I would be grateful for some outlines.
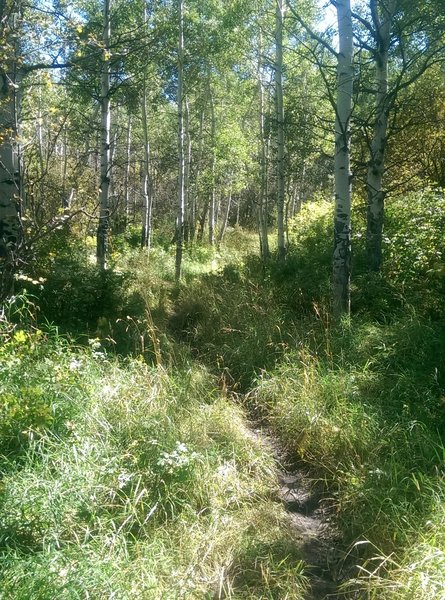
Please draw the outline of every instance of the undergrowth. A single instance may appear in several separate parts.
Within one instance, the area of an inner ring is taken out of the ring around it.
[[[241,408],[226,398],[205,368],[194,363],[170,369],[148,365],[138,358],[119,361],[109,356],[98,339],[91,340],[88,348],[74,348],[54,330],[46,332],[31,323],[21,328],[4,317],[1,325],[2,345],[0,380],[2,397],[9,400],[2,406],[0,508],[0,597],[16,600],[62,598],[224,598],[302,598],[306,584],[304,566],[296,551],[285,513],[274,500],[275,478],[273,462],[259,440],[249,434]]]
[[[250,411],[269,423],[294,458],[311,465],[315,477],[323,480],[345,538],[346,564],[356,564],[356,571],[344,586],[344,592],[362,591],[363,597],[431,600],[445,597],[444,562],[444,534],[445,452],[444,448],[445,334],[443,303],[442,239],[443,195],[428,191],[416,197],[395,199],[389,204],[385,243],[386,266],[380,276],[364,272],[363,223],[358,222],[355,235],[356,260],[351,321],[333,325],[329,317],[330,203],[307,206],[297,218],[291,230],[291,249],[285,265],[271,263],[265,268],[254,258],[184,286],[169,323],[172,330],[196,349],[200,358],[225,373],[227,383],[248,393],[245,400]]]
[[[391,600],[433,600],[445,598],[445,456],[444,443],[445,349],[443,239],[444,206],[442,193],[429,191],[420,195],[388,201],[383,274],[367,274],[364,268],[364,228],[359,216],[354,232],[353,314],[348,322],[330,322],[331,203],[306,206],[290,227],[290,249],[286,262],[262,264],[252,252],[256,237],[243,231],[229,232],[226,250],[194,246],[185,251],[183,283],[175,286],[173,250],[157,245],[148,254],[122,244],[116,259],[122,285],[91,278],[88,285],[101,293],[64,295],[73,285],[69,259],[90,273],[82,258],[60,256],[60,271],[38,274],[49,283],[38,293],[41,310],[40,325],[12,316],[2,324],[1,385],[6,401],[2,407],[1,448],[4,458],[0,493],[1,593],[7,598],[98,597],[139,598],[302,598],[306,584],[304,567],[280,505],[275,502],[273,460],[245,426],[243,407],[225,396],[225,389],[238,392],[248,410],[272,428],[295,460],[303,461],[323,483],[343,536],[345,555],[343,592],[351,597]],[[76,349],[41,324],[55,298],[55,321],[68,331],[89,311],[88,344]],[[99,302],[108,285],[113,289],[107,305]],[[111,352],[128,356],[124,359],[111,359]]]

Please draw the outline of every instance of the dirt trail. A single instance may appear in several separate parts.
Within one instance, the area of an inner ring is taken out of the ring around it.
[[[277,476],[279,485],[278,496],[288,513],[290,525],[301,545],[302,557],[309,566],[306,572],[310,581],[310,588],[306,600],[334,600],[345,597],[338,592],[339,578],[339,567],[343,554],[340,548],[341,542],[341,537],[333,522],[332,515],[327,503],[323,501],[323,495],[321,486],[314,482],[307,469],[290,464],[276,437],[267,430],[268,429],[254,429],[254,434],[269,448],[276,460],[277,466]]]

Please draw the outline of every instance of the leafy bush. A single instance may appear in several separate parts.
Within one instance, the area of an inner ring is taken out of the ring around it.
[[[137,225],[127,225],[124,232],[116,235],[112,237],[111,242],[111,247],[112,253],[118,253],[123,254],[128,249],[136,249],[140,248],[141,244],[142,232],[141,227]]]
[[[437,318],[444,314],[445,280],[445,248],[442,234],[445,226],[445,197],[443,191],[426,190],[402,196],[389,198],[386,205],[383,245],[383,269],[381,274],[366,273],[365,248],[366,227],[365,212],[356,200],[353,215],[353,261],[352,284],[352,309],[354,313],[366,313],[372,318],[387,320],[399,315],[409,306],[414,306],[417,311]],[[329,284],[331,272],[332,238],[332,203],[319,201],[305,205],[300,213],[292,220],[289,231],[290,249],[288,262],[272,270],[271,276],[287,290],[286,295],[289,299],[293,295],[295,309],[309,312],[314,303],[324,305],[329,305]]]
[[[427,310],[429,314],[437,316],[444,314],[445,270],[445,244],[443,236],[445,225],[445,196],[443,192],[426,190],[389,201],[387,205],[385,237],[386,252],[385,275],[400,291],[410,304],[414,304],[419,309]]]
[[[79,382],[78,371],[82,365],[68,350],[67,342],[54,334],[49,335],[36,327],[24,329],[4,320],[0,325],[0,336],[2,340],[0,348],[0,385],[2,400],[0,408],[0,453],[11,454],[26,449],[34,438],[38,438],[50,431],[58,435],[69,434],[69,422],[82,407],[84,392]],[[52,364],[52,368],[48,368],[48,364]]]
[[[71,236],[69,229],[57,232],[43,241],[36,257],[34,282],[24,276],[20,283],[30,289],[39,308],[39,322],[50,322],[58,326],[64,331],[83,335],[105,337],[110,336],[112,327],[116,320],[124,315],[140,313],[143,308],[143,302],[129,292],[130,278],[129,272],[113,269],[102,272],[97,268],[94,258],[75,236]]]
[[[314,304],[329,306],[330,300],[330,285],[333,235],[332,230],[332,216],[333,206],[331,202],[325,201],[307,203],[289,225],[289,253],[286,263],[274,265],[271,271],[272,280],[279,284],[279,293],[283,294],[292,309],[301,314],[301,312],[313,314]]]

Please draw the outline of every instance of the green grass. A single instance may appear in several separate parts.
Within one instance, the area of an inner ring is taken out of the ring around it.
[[[63,338],[34,329],[21,330],[9,323],[3,323],[3,348],[0,383],[3,394],[14,400],[3,417],[2,471],[0,485],[0,596],[5,599],[96,598],[142,599],[211,598],[302,598],[306,584],[304,569],[284,511],[274,499],[276,482],[273,461],[264,446],[249,432],[242,409],[227,398],[204,367],[192,363],[171,369],[150,366],[140,360],[119,361],[108,356],[96,340],[88,349],[74,349]],[[32,386],[34,402],[23,399]]]
[[[0,488],[0,598],[169,598],[299,599],[308,585],[296,541],[276,497],[273,459],[246,425],[246,411],[267,422],[295,460],[303,461],[323,483],[344,537],[348,578],[342,589],[353,599],[358,591],[371,600],[433,600],[445,598],[445,460],[444,439],[445,351],[442,252],[443,196],[430,190],[409,199],[392,199],[387,208],[384,273],[372,276],[364,271],[363,222],[354,223],[355,265],[352,294],[353,314],[350,321],[334,325],[330,318],[331,203],[307,206],[291,225],[288,261],[263,266],[256,255],[257,236],[240,230],[228,232],[226,247],[219,250],[200,246],[186,249],[182,285],[175,287],[173,249],[158,244],[149,254],[123,245],[116,247],[118,271],[104,281],[81,255],[60,256],[53,270],[43,264],[41,276],[49,278],[40,296],[41,322],[50,303],[63,330],[75,330],[92,340],[79,349],[35,322],[24,304],[2,324],[0,359],[1,410],[0,447],[3,458]],[[86,287],[71,293],[80,274],[92,275]],[[90,313],[87,330],[77,330]]]
[[[348,560],[357,566],[357,579],[345,585],[346,590],[366,589],[367,598],[428,599],[445,597],[443,520],[445,484],[444,441],[445,339],[439,267],[430,268],[435,254],[440,256],[439,229],[443,203],[438,195],[427,192],[407,205],[404,199],[393,200],[388,212],[387,244],[392,243],[382,276],[364,274],[359,222],[357,236],[358,271],[353,290],[354,314],[349,322],[334,326],[329,319],[330,204],[307,208],[296,220],[291,236],[293,247],[285,265],[270,263],[266,270],[254,259],[248,258],[245,263],[208,276],[185,286],[173,310],[172,330],[197,350],[199,358],[223,372],[227,383],[246,392],[247,408],[268,421],[291,455],[311,466],[316,476],[325,482],[327,496],[331,497],[347,545]],[[409,233],[400,234],[400,220],[423,225],[414,231],[410,245],[399,245]],[[429,236],[433,242],[424,248],[425,222],[438,201],[437,212]]]

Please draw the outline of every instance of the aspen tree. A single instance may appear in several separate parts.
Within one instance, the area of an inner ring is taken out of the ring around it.
[[[194,227],[191,227],[191,222],[194,217],[194,199],[190,199],[190,181],[192,157],[192,141],[190,131],[190,109],[188,100],[185,97],[184,126],[184,142],[185,146],[184,150],[185,154],[184,177],[184,229],[184,241],[186,242],[193,241],[191,237],[191,233]]]
[[[214,246],[215,240],[216,207],[216,201],[215,196],[216,192],[215,187],[215,174],[216,160],[215,151],[216,123],[214,99],[211,87],[210,72],[208,78],[211,120],[211,187],[209,205],[209,215],[208,219],[209,227],[209,244]]]
[[[143,199],[142,230],[141,246],[149,251],[151,246],[152,226],[152,210],[153,204],[152,191],[150,183],[149,169],[150,163],[150,149],[148,129],[147,90],[147,73],[144,69],[143,80],[143,85],[141,103],[143,139],[142,195]],[[146,6],[145,5],[143,17],[144,26],[147,27],[148,19]]]
[[[366,60],[371,59],[374,70],[373,101],[372,113],[366,119],[371,125],[366,185],[367,195],[367,225],[366,244],[368,268],[372,271],[379,271],[382,264],[382,253],[384,214],[386,191],[384,187],[384,180],[387,162],[388,139],[400,133],[400,125],[395,123],[401,118],[396,108],[401,92],[411,86],[429,69],[435,64],[443,62],[444,43],[443,38],[443,18],[439,9],[440,4],[433,1],[425,3],[405,3],[400,0],[367,0],[368,15],[353,13],[354,17],[360,26],[357,37],[358,43],[365,52]],[[388,66],[392,54],[393,60],[392,69]],[[369,94],[369,84],[365,92]]]
[[[276,0],[275,21],[275,105],[276,131],[276,166],[277,188],[277,212],[278,256],[280,260],[284,260],[286,253],[285,220],[284,216],[285,194],[284,136],[284,114],[283,91],[283,31],[284,9],[283,0]]]
[[[333,282],[333,305],[334,315],[341,316],[350,312],[351,237],[351,183],[350,160],[350,120],[352,109],[353,75],[353,33],[350,0],[338,0],[336,4],[337,10],[339,45],[339,50],[337,54],[337,90],[335,136],[335,204],[334,227]]]
[[[19,16],[18,12],[19,8],[14,2],[10,7],[4,0],[0,0],[0,42],[5,50],[7,58],[0,66],[0,277],[0,292],[2,297],[9,292],[12,285],[16,259],[16,250],[21,238],[20,206],[21,198],[21,184],[18,136],[18,111],[20,76],[17,60],[18,54],[18,37],[17,32]]]
[[[223,218],[219,233],[218,240],[218,247],[221,245],[225,235],[227,229],[229,218],[232,202],[232,176],[230,176],[229,186],[229,190],[227,199]]]
[[[131,114],[129,111],[128,116],[126,134],[126,159],[124,179],[124,200],[125,222],[125,227],[128,223],[130,218],[130,184],[131,162],[131,154],[132,132],[132,121]]]
[[[259,109],[258,113],[259,125],[260,166],[260,178],[261,176],[258,213],[260,244],[261,258],[266,262],[270,257],[270,252],[268,238],[268,202],[267,169],[268,160],[267,159],[267,143],[265,129],[265,106],[264,93],[263,72],[262,55],[263,49],[262,34],[259,30],[258,39],[258,87]]]
[[[370,0],[370,5],[376,46],[374,51],[376,76],[375,85],[375,119],[367,177],[367,196],[368,200],[367,217],[367,229],[366,242],[368,265],[371,271],[380,271],[382,259],[382,240],[385,194],[382,183],[384,174],[385,156],[387,141],[388,115],[390,107],[390,99],[388,93],[388,57],[391,38],[391,31],[397,0],[390,0],[382,4],[377,0]]]
[[[143,140],[142,184],[143,211],[142,218],[142,234],[141,245],[149,251],[151,246],[152,224],[152,204],[153,206],[152,192],[150,184],[149,170],[150,158],[150,148],[148,132],[147,90],[147,78],[144,72],[143,85],[143,90],[141,103]]]
[[[111,25],[110,10],[111,0],[104,0],[103,11],[103,56],[101,70],[101,88],[100,93],[101,115],[101,129],[100,133],[101,141],[100,193],[99,222],[97,233],[97,244],[96,257],[98,267],[102,270],[107,269],[109,226],[109,218],[110,214],[109,203],[110,172],[111,154],[110,138],[111,122],[111,105],[110,101],[111,57],[110,49],[111,35]]]
[[[183,247],[185,204],[185,139],[184,116],[183,67],[184,69],[184,4],[183,0],[178,0],[178,62],[177,66],[178,70],[177,98],[178,116],[178,199],[176,223],[176,247],[175,270],[175,276],[176,282],[179,282],[181,274]]]

